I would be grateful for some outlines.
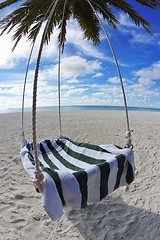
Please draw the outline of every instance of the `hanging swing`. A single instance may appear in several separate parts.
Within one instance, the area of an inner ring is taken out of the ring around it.
[[[34,80],[33,91],[32,120],[32,129],[33,143],[29,143],[26,139],[24,133],[24,102],[25,88],[29,63],[34,45],[33,45],[29,59],[26,74],[23,93],[22,110],[22,127],[23,143],[20,154],[23,166],[27,173],[34,179],[33,182],[37,191],[42,193],[42,202],[45,210],[52,220],[58,220],[63,214],[63,206],[69,206],[76,209],[84,208],[91,203],[96,203],[100,201],[120,186],[127,186],[134,180],[135,168],[131,139],[131,131],[129,126],[129,122],[127,106],[123,83],[117,59],[107,33],[99,17],[97,16],[104,31],[112,51],[113,56],[115,61],[120,79],[124,101],[127,124],[126,143],[124,148],[121,148],[113,144],[101,145],[97,145],[73,141],[67,137],[62,136],[61,131],[60,76],[60,64],[61,46],[59,46],[58,77],[59,110],[60,137],[55,140],[43,140],[37,143],[36,136],[36,109],[37,87],[37,78],[44,39],[46,34],[48,21],[43,34],[37,60]],[[50,14],[53,14],[52,10]]]

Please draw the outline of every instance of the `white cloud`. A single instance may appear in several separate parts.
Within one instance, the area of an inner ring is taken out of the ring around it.
[[[96,60],[92,61],[87,61],[86,59],[79,56],[69,56],[71,57],[62,58],[61,63],[61,78],[66,79],[73,77],[74,78],[78,76],[84,76],[88,74],[93,74],[101,68],[101,63]]]
[[[91,95],[99,97],[101,97],[105,96],[105,93],[103,92],[97,92]]]
[[[94,78],[101,77],[105,74],[101,72],[99,72],[97,73],[93,76],[91,77]]]
[[[63,57],[61,60],[61,90],[63,94],[63,97],[67,98],[71,95],[78,94],[80,95],[86,91],[89,87],[80,87],[82,84],[82,80],[79,80],[78,77],[82,78],[83,76],[95,74],[101,67],[101,63],[97,61],[88,61],[84,58],[77,56],[72,56],[68,57]],[[4,75],[4,80],[5,81],[1,80],[0,90],[1,98],[1,109],[4,107],[21,107],[22,95],[23,90],[24,74],[19,74],[12,72],[9,76],[8,74],[6,80],[6,72]],[[38,105],[42,104],[43,105],[49,105],[53,102],[57,105],[57,65],[49,65],[47,66],[41,70],[40,70],[38,82]],[[31,106],[31,102],[33,89],[33,85],[34,71],[30,70],[28,73],[28,77],[27,81],[25,102],[27,107]]]
[[[68,82],[66,83],[71,84],[77,84],[81,82],[80,80],[76,79],[71,79],[66,81]]]
[[[122,12],[119,16],[119,21],[120,25],[124,26],[128,28],[132,27],[133,28],[137,27],[136,26],[130,19],[126,14],[122,14]]]
[[[143,78],[139,78],[139,80],[138,80],[141,87],[153,87],[151,86],[155,85],[155,81],[154,83],[151,79]]]
[[[131,43],[135,43],[148,44],[154,44],[156,39],[151,35],[149,33],[145,33],[141,34],[143,33],[138,33],[134,31],[130,31],[131,35],[132,35],[132,39],[130,41]]]
[[[61,57],[61,90],[62,104],[69,105],[76,104],[119,105],[123,105],[121,87],[117,85],[119,82],[119,77],[111,77],[104,83],[102,84],[103,71],[107,69],[102,69],[103,63],[101,60],[107,59],[99,48],[93,46],[92,43],[83,39],[83,35],[77,24],[72,20],[68,25],[67,40],[64,53]],[[151,103],[155,99],[155,104],[157,104],[160,97],[158,90],[152,91],[153,87],[160,78],[160,61],[159,61],[146,68],[143,68],[134,73],[134,81],[129,82],[128,79],[123,79],[126,86],[127,100],[130,105],[135,105],[139,106]],[[46,47],[44,49],[42,61],[44,63],[40,69],[38,85],[38,105],[57,105],[57,58],[58,54],[57,45],[57,38],[54,34],[51,39],[51,43]],[[24,74],[14,74],[14,69],[12,74],[1,75],[0,92],[0,108],[9,107],[17,107],[21,108],[22,93]],[[11,42],[11,34],[3,35],[0,39],[0,50],[1,54],[0,63],[0,68],[14,68],[20,63],[27,60],[29,51],[30,45],[25,39],[21,41],[13,53],[11,53],[11,47],[14,45]],[[149,44],[151,43],[151,38],[145,39],[146,34],[138,33],[137,28],[125,15],[121,15],[120,18],[121,23],[120,28],[123,32],[124,29],[130,36],[132,43],[140,43],[142,40]],[[28,78],[26,90],[26,95],[25,102],[26,106],[31,106],[32,90],[33,85],[34,71],[30,70],[28,74]],[[36,60],[37,51],[40,39],[36,43],[35,52],[34,50],[32,61]],[[95,57],[100,60],[94,60]],[[137,84],[134,83],[136,80]]]
[[[64,98],[68,97],[67,98],[71,96],[72,95],[76,95],[74,94],[78,95],[76,94],[80,95],[84,93],[87,89],[88,88],[77,88],[73,89],[66,91],[63,93],[62,94],[62,98],[66,97]]]
[[[71,86],[67,84],[63,84],[61,87],[61,90],[66,91],[73,89],[74,89],[74,86]]]
[[[15,54],[11,52],[12,45],[11,41],[11,37],[8,33],[8,35],[5,34],[0,37],[0,55],[1,53],[0,62],[0,68],[12,68],[16,65],[15,58]]]
[[[96,58],[104,59],[105,57],[102,52],[90,42],[88,40],[84,39],[82,30],[80,28],[77,22],[73,20],[72,19],[69,23],[68,21],[67,30],[67,34],[66,39],[67,37],[67,42],[68,44],[72,44],[76,49],[84,54],[84,55],[89,56]]]
[[[116,77],[109,77],[107,81],[108,82],[114,85],[116,84],[120,85],[121,84],[120,77],[118,76],[114,76]],[[125,85],[130,82],[129,80],[123,77],[122,76],[123,85]]]
[[[137,25],[133,22],[131,20],[126,14],[120,14],[119,19],[120,24],[119,25],[121,32],[121,33],[126,34],[129,36],[130,34],[130,37],[129,42],[133,44],[147,44],[155,46],[159,44],[159,35],[158,33],[154,33],[154,35],[152,35],[145,31],[141,25],[139,26],[135,26]]]
[[[153,63],[151,66],[144,68],[141,69],[135,73],[135,76],[139,76],[137,77],[153,80],[160,80],[160,61]]]
[[[113,84],[119,84],[120,83],[120,79],[117,77],[110,77],[110,79],[109,77],[107,81]]]
[[[12,41],[12,38],[13,32],[8,34],[5,33],[1,36],[0,41],[0,51],[1,55],[0,62],[0,68],[7,68],[5,69],[13,68],[17,66],[21,60],[27,60],[29,55],[29,52],[31,48],[31,42],[28,42],[25,37],[21,39],[13,53],[11,50],[14,44]],[[83,38],[83,34],[81,30],[76,22],[72,20],[68,23],[67,28],[67,34],[66,51],[68,55],[71,51],[72,53],[72,48],[70,48],[70,44],[72,44],[72,47],[75,47],[75,49],[79,55],[84,54],[87,56],[91,56],[95,58],[103,59],[107,59],[100,50],[96,47],[90,42],[84,39]],[[51,37],[51,40],[48,46],[45,46],[43,50],[42,61],[47,59],[54,62],[58,57],[58,51],[57,38],[58,32],[56,29]],[[32,61],[36,61],[35,60],[37,56],[37,51],[39,47],[40,43],[40,39],[42,34],[43,28],[42,28],[38,37],[36,41],[35,46],[32,57]],[[108,59],[110,61],[114,61],[109,58]]]
[[[78,56],[70,56],[66,57],[62,57],[61,60],[61,67],[60,65],[61,73],[60,71],[61,77],[61,81],[66,81],[69,83],[78,83],[81,81],[80,80],[76,78],[81,77],[82,77],[89,74],[94,74],[101,69],[101,62],[100,62],[96,60],[88,60],[82,57]],[[45,80],[47,81],[54,80],[56,85],[57,82],[58,66],[56,63],[55,65],[51,65],[47,66],[42,70],[40,70],[39,75],[39,79],[40,81]],[[33,80],[34,72],[34,71],[29,71],[29,75]]]
[[[6,68],[7,69],[16,67],[20,62],[21,60],[25,60],[26,61],[28,59],[30,50],[31,48],[31,43],[26,40],[26,38],[22,38],[13,52],[12,51],[13,46],[14,44],[12,41],[12,33],[6,34],[4,33],[0,38],[0,55],[1,53],[0,62],[0,68],[4,69]],[[46,59],[52,57],[53,61],[54,60],[56,56],[57,59],[57,49],[55,44],[50,45],[52,46],[46,46],[44,49],[43,56],[41,57]],[[34,61],[36,59],[37,55],[37,50],[39,47],[40,38],[39,37],[37,42],[36,40],[36,42],[32,57],[32,61]]]

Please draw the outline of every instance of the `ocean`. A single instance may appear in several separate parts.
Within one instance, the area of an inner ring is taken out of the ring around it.
[[[90,105],[86,106],[88,105],[81,106],[79,105],[77,106],[62,106],[61,109],[63,111],[70,111],[85,110],[89,111],[92,110],[96,111],[101,110],[105,111],[106,110],[123,111],[124,111],[124,107],[122,106],[104,106]],[[141,111],[156,112],[160,112],[160,110],[159,108],[155,108],[137,107],[128,107],[128,111]],[[43,107],[37,107],[37,111],[39,112],[43,112],[58,111],[58,106],[45,106]],[[23,111],[19,108],[13,109],[15,108],[8,108],[10,109],[0,110],[0,113],[13,113],[19,112]],[[31,112],[31,108],[25,108],[25,112]]]

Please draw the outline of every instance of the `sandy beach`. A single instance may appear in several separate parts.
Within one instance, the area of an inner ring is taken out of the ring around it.
[[[14,113],[0,114],[0,199],[0,240],[56,240],[54,239],[87,240],[160,240],[160,134],[160,113],[152,112],[130,112],[130,127],[133,131],[132,138],[134,147],[135,161],[138,172],[138,174],[127,192],[123,187],[118,189],[108,196],[98,204],[91,205],[84,209],[80,210],[74,210],[69,208],[65,208],[65,215],[57,221],[53,222],[46,214],[41,204],[41,194],[36,193],[30,178],[23,169],[19,153],[22,142],[21,133],[21,113]],[[118,111],[64,111],[62,114],[62,134],[74,140],[87,142],[97,144],[104,144],[113,143],[123,147],[125,143],[126,120],[124,112]],[[37,114],[37,140],[58,138],[59,133],[58,116],[57,112],[49,113],[42,112]],[[31,113],[25,113],[25,130],[26,138],[30,141],[32,140],[31,131]]]

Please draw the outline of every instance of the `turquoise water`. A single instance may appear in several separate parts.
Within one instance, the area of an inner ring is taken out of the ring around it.
[[[87,105],[85,106],[62,106],[61,109],[63,111],[69,111],[84,110],[88,110],[86,111],[93,110],[110,110],[123,111],[124,109],[124,107],[120,106],[95,106]],[[156,112],[160,112],[160,109],[158,108],[153,108],[135,107],[128,107],[128,110],[131,111],[143,111]],[[37,107],[37,111],[39,112],[58,111],[58,107],[56,106],[47,106],[45,107]],[[15,109],[8,109],[0,111],[0,113],[10,113],[21,112],[21,109],[17,109],[19,108]],[[31,112],[31,108],[25,108],[25,112]]]

